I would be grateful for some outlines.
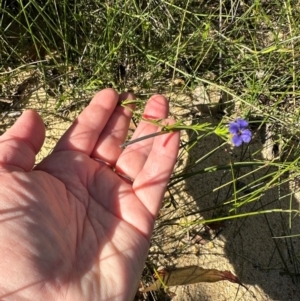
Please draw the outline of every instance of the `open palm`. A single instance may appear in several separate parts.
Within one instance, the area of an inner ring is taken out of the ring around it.
[[[45,130],[41,118],[33,111],[26,111],[12,128],[0,137],[0,177],[1,181],[0,194],[0,300],[7,300],[133,300],[146,257],[155,218],[159,210],[166,186],[176,159],[179,141],[179,133],[174,133],[160,136],[130,145],[123,152],[119,145],[125,141],[132,111],[118,105],[118,101],[134,97],[129,94],[118,95],[113,89],[107,89],[98,93],[60,140],[52,153],[33,169],[35,157],[44,142]],[[149,100],[144,113],[145,118],[162,119],[168,116],[167,102],[162,96],[156,95]],[[133,138],[144,136],[158,130],[154,124],[141,122],[135,132]],[[127,175],[134,179],[133,184],[117,173]]]

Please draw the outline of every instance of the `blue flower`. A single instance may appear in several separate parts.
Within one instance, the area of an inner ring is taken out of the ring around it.
[[[248,124],[249,123],[245,120],[241,119],[238,119],[234,122],[230,122],[229,125],[229,131],[232,135],[232,142],[234,145],[238,147],[239,146],[244,142],[244,143],[248,143],[251,141],[252,135],[251,131],[248,128],[247,130]]]

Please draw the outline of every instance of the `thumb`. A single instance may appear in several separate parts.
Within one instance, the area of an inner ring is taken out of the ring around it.
[[[8,166],[26,171],[30,171],[33,167],[35,162],[35,156],[39,151],[43,144],[45,137],[45,127],[41,118],[34,110],[27,110],[20,116],[13,126],[0,137],[0,168],[6,168]]]

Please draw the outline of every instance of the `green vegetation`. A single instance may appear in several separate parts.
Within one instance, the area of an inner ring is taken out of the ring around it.
[[[189,110],[187,115],[176,117],[180,121],[178,130],[186,130],[182,140],[178,166],[169,184],[170,197],[166,201],[154,233],[158,235],[161,229],[176,225],[174,236],[178,241],[183,234],[201,226],[206,220],[215,221],[231,220],[239,233],[242,224],[236,220],[250,220],[254,223],[257,216],[264,217],[265,226],[273,240],[274,251],[280,259],[264,268],[268,270],[276,270],[291,277],[295,283],[300,272],[299,240],[300,169],[299,165],[300,103],[299,76],[300,2],[292,0],[247,0],[243,1],[161,0],[89,0],[85,1],[73,0],[0,0],[0,108],[3,130],[11,112],[23,109],[32,97],[39,97],[40,105],[44,106],[43,115],[52,114],[68,109],[80,111],[96,91],[106,87],[113,87],[119,91],[134,91],[140,103],[134,120],[139,121],[141,110],[147,98],[154,93],[163,93],[170,96],[170,105]],[[191,96],[198,86],[213,87],[222,95],[226,95],[228,103],[221,104],[212,118],[207,114],[197,116],[198,111],[192,101],[184,102],[177,95]],[[228,143],[225,128],[238,117],[248,120],[253,136],[251,143],[235,149]],[[46,105],[51,98],[56,100],[55,108],[46,109]],[[193,199],[181,199],[182,186]],[[184,168],[180,165],[185,155],[189,157]],[[217,181],[204,180],[213,173]],[[33,93],[42,90],[44,94],[39,96]],[[203,188],[208,181],[213,185]],[[185,249],[177,250],[178,254]]]

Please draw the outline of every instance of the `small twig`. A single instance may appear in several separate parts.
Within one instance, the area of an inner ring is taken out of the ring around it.
[[[159,132],[158,132],[143,136],[144,137],[140,137],[136,139],[123,143],[125,144],[120,145],[121,149],[122,148],[128,147],[127,146],[143,140],[144,140],[157,136],[169,133],[171,132],[167,130],[163,130]]]
[[[12,73],[18,70],[26,67],[30,65],[35,65],[39,63],[46,62],[49,60],[38,60],[40,61],[36,61],[29,63],[28,63],[24,65],[22,65],[14,69],[8,70],[10,71],[0,72],[0,75],[4,75]]]
[[[168,125],[163,125],[159,124],[157,120],[156,121],[152,120],[148,120],[144,119],[144,121],[147,121],[161,127],[161,131],[150,134],[124,143],[124,144],[120,145],[121,148],[125,148],[127,146],[143,140],[151,138],[157,136],[183,130],[192,130],[198,133],[199,131],[203,131],[214,130],[209,123],[200,124],[192,125],[186,125],[179,121],[174,124]]]

